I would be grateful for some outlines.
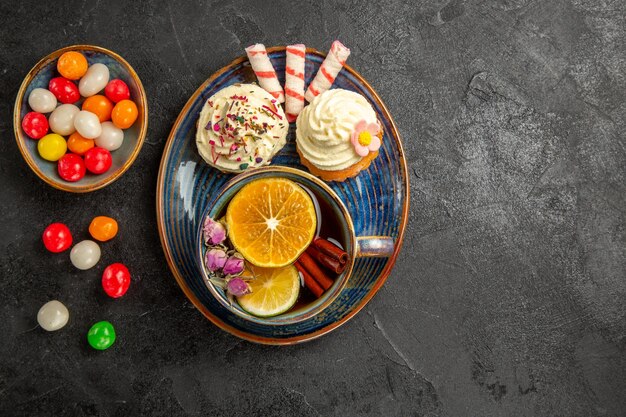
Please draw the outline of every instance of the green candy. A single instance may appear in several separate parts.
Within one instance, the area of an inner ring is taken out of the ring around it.
[[[106,321],[101,321],[96,323],[92,326],[88,332],[87,338],[88,342],[94,349],[99,350],[104,350],[110,347],[115,342],[116,338],[115,330],[113,326],[110,322]]]

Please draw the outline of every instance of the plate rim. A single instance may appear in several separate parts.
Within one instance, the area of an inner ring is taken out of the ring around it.
[[[170,154],[175,132],[194,101],[209,84],[231,68],[248,60],[247,55],[242,55],[216,71],[194,91],[179,113],[171,129],[164,147],[159,167],[156,194],[156,204],[158,233],[168,266],[180,288],[188,299],[208,320],[221,329],[239,338],[256,343],[270,345],[292,345],[314,340],[338,328],[350,320],[362,309],[366,306],[387,280],[395,264],[402,247],[407,224],[410,201],[410,189],[407,163],[399,132],[395,122],[381,98],[369,83],[356,71],[350,66],[346,64],[344,68],[368,89],[370,93],[382,110],[383,114],[390,123],[392,135],[397,144],[400,157],[400,168],[406,197],[403,205],[394,252],[369,291],[354,307],[346,316],[313,332],[284,338],[276,338],[254,335],[234,327],[224,322],[203,305],[190,289],[175,264],[165,237],[164,216],[162,201],[164,184],[166,156]],[[287,46],[275,46],[267,48],[268,53],[285,51]],[[306,53],[316,54],[323,58],[327,55],[314,48],[306,47]]]

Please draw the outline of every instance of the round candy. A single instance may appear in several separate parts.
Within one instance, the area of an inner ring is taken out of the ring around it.
[[[138,110],[136,105],[133,101],[129,100],[122,100],[115,105],[112,112],[112,120],[116,127],[123,129],[129,128],[134,123],[137,118],[138,114]]]
[[[74,123],[74,119],[78,112],[80,111],[78,107],[72,104],[62,104],[51,113],[49,117],[49,121],[50,129],[54,132],[64,136],[72,134],[75,130]]]
[[[115,342],[116,338],[115,330],[113,326],[110,322],[106,321],[101,321],[94,324],[90,329],[87,336],[88,342],[91,346],[93,348],[97,350],[104,350],[110,347]]]
[[[101,124],[102,131],[100,136],[95,139],[96,145],[110,151],[114,151],[121,147],[124,138],[124,134],[123,129],[117,128],[112,122],[108,121]]]
[[[89,139],[93,139],[101,135],[101,127],[99,119],[97,115],[88,111],[82,110],[77,113],[74,119],[74,126],[76,130],[79,134],[85,138]]]
[[[70,136],[67,141],[67,145],[70,151],[74,153],[79,155],[83,155],[86,151],[94,147],[95,143],[93,139],[88,139],[81,136],[78,132],[73,132]]]
[[[86,152],[84,155],[85,164],[88,171],[95,174],[101,174],[107,171],[111,167],[112,163],[112,159],[111,155],[109,151],[103,148],[99,147],[94,147]]]
[[[85,174],[86,170],[84,162],[82,158],[78,155],[70,153],[67,153],[58,160],[57,170],[61,178],[69,182],[75,182],[83,178]]]
[[[113,107],[113,103],[106,97],[102,95],[94,95],[85,99],[82,105],[82,110],[88,111],[97,115],[100,122],[110,120]]]
[[[87,71],[88,67],[88,63],[85,57],[81,53],[74,51],[69,51],[62,54],[57,61],[57,69],[62,76],[70,80],[79,80]]]
[[[57,300],[51,300],[42,306],[39,310],[37,316],[38,323],[45,331],[55,331],[60,329],[66,325],[69,319],[69,312],[66,306]]]
[[[61,223],[52,223],[44,230],[42,238],[44,245],[49,252],[58,253],[65,251],[71,246],[73,239],[70,231],[68,227]]]
[[[115,219],[109,217],[103,216],[97,216],[91,221],[89,228],[89,232],[93,238],[97,240],[102,242],[107,241],[115,237],[118,231],[118,225]]]
[[[106,65],[99,63],[97,63],[90,66],[84,76],[80,79],[78,88],[82,96],[87,97],[93,96],[105,88],[109,80],[109,71]]]
[[[115,263],[108,266],[104,271],[102,277],[102,286],[106,294],[113,298],[118,298],[124,295],[127,291],[129,287],[131,279],[130,273],[126,266],[120,263]]]
[[[28,98],[28,103],[31,108],[35,111],[41,113],[48,113],[53,111],[56,107],[57,103],[57,99],[53,93],[46,89],[42,88],[33,89]]]
[[[77,268],[81,270],[86,270],[96,265],[100,258],[101,254],[101,250],[97,243],[90,240],[83,240],[75,245],[70,252],[70,259],[72,264]]]
[[[106,85],[105,90],[105,94],[112,102],[116,103],[122,100],[130,99],[130,92],[128,87],[126,83],[119,79],[113,79]]]
[[[22,121],[22,127],[24,131],[27,135],[33,139],[39,139],[43,137],[48,132],[49,126],[48,121],[44,115],[40,113],[36,112],[28,112],[24,117]]]
[[[75,84],[69,80],[63,77],[55,77],[50,80],[48,88],[53,94],[61,103],[68,104],[74,103],[80,99],[80,95],[79,90]]]
[[[66,153],[67,149],[67,145],[65,139],[60,135],[55,133],[51,133],[46,135],[38,141],[37,146],[38,151],[41,157],[46,160],[51,161],[56,161],[62,157]]]

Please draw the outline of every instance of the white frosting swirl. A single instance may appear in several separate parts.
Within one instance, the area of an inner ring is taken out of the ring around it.
[[[271,159],[286,143],[286,137],[289,126],[282,108],[270,94],[255,84],[235,84],[220,90],[208,99],[201,111],[197,127],[196,142],[200,154],[207,163],[223,171],[232,172],[241,172],[247,169],[267,165]]]
[[[373,108],[363,96],[357,93],[342,89],[331,89],[317,96],[299,115],[296,122],[296,143],[301,154],[312,164],[321,170],[330,171],[342,170],[360,161],[362,157],[357,154],[351,142],[351,136],[357,123],[362,120],[372,123],[377,123],[377,117]]]

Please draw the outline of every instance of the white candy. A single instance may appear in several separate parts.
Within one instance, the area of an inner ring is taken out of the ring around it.
[[[38,324],[46,331],[55,331],[60,329],[66,325],[69,319],[69,312],[65,305],[56,300],[51,300],[42,306],[38,312],[37,317]]]
[[[96,94],[105,88],[109,80],[109,71],[107,66],[101,63],[97,63],[90,66],[84,76],[79,80],[79,91],[82,97],[89,97]]]
[[[63,136],[69,135],[75,132],[74,121],[75,116],[80,112],[80,109],[76,106],[72,104],[62,104],[51,113],[48,120],[50,128],[53,132]]]
[[[102,131],[99,137],[96,138],[95,141],[96,146],[101,147],[110,151],[114,151],[118,149],[122,145],[124,137],[124,133],[122,129],[117,128],[112,122],[108,121],[101,124]]]
[[[102,131],[98,116],[88,111],[84,110],[75,115],[74,122],[74,126],[76,130],[79,134],[85,138],[89,139],[93,139],[99,137]]]
[[[101,254],[100,247],[94,241],[88,240],[83,240],[73,247],[70,253],[70,259],[72,264],[77,268],[81,270],[86,270],[96,265],[100,258]]]
[[[35,88],[30,94],[28,98],[28,103],[32,110],[36,112],[43,113],[47,113],[51,112],[55,109],[57,104],[57,100],[53,93],[46,89],[42,88]]]

